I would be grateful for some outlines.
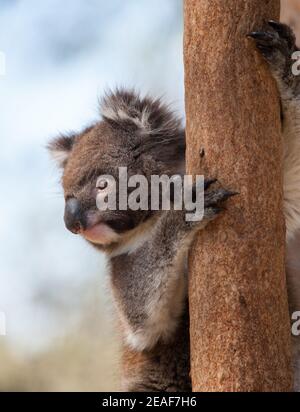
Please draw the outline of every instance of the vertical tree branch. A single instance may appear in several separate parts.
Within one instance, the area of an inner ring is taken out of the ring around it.
[[[280,131],[280,119],[279,100],[275,84],[270,75],[267,67],[245,35],[255,28],[261,28],[265,19],[279,19],[279,0],[237,0],[233,2],[221,0],[185,0],[185,74],[187,129],[187,165],[189,173],[204,173],[212,177],[217,177],[223,186],[240,192],[240,196],[229,201],[226,213],[199,235],[190,255],[190,291],[191,374],[194,391],[283,391],[292,389],[290,358],[290,335],[284,263],[285,257],[285,235],[282,208],[283,191],[282,176],[282,145]],[[205,157],[200,157],[201,150]]]

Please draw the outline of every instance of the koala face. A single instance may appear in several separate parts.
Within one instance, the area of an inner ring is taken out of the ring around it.
[[[117,201],[116,210],[98,210],[96,203],[96,198],[98,194],[106,190],[105,180],[99,180],[99,176],[108,175],[113,177],[117,184],[117,200],[118,193],[119,167],[127,167],[128,177],[138,174],[150,179],[151,174],[171,174],[178,166],[179,159],[184,160],[184,139],[183,132],[178,129],[178,120],[175,126],[171,121],[176,122],[172,115],[156,101],[142,100],[132,92],[123,91],[107,96],[102,105],[102,114],[103,120],[86,129],[80,134],[69,136],[60,136],[50,143],[49,148],[52,154],[63,169],[62,183],[65,199],[65,209],[64,218],[67,229],[76,234],[80,234],[91,243],[105,247],[119,241],[124,235],[131,231],[151,217],[154,212],[143,210],[119,210]],[[161,128],[167,120],[169,128],[162,133]],[[159,124],[154,124],[158,116],[161,116]],[[170,125],[173,129],[170,134]],[[166,147],[165,140],[169,142]]]

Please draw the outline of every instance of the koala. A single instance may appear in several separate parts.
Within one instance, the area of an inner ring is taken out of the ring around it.
[[[110,285],[122,333],[123,365],[122,389],[126,391],[191,391],[189,356],[189,323],[186,258],[194,236],[221,213],[227,200],[237,193],[220,187],[213,178],[204,181],[204,215],[201,221],[186,221],[186,209],[177,210],[172,202],[169,210],[124,210],[117,204],[116,210],[99,210],[96,203],[97,196],[108,190],[108,182],[98,176],[113,176],[117,182],[119,169],[126,166],[129,176],[144,175],[149,182],[152,175],[183,176],[185,171],[185,132],[175,114],[158,99],[140,96],[132,90],[121,89],[106,94],[100,104],[101,120],[77,134],[58,137],[49,143],[49,151],[63,170],[62,183],[65,199],[64,221],[68,230],[75,234],[79,234],[92,245],[108,257]],[[284,209],[288,242],[300,227],[300,153],[300,137],[297,132],[300,122],[300,80],[291,73],[291,53],[296,50],[294,35],[288,27],[270,20],[267,30],[248,34],[255,40],[259,50],[268,62],[279,89],[282,103],[284,151]],[[290,308],[300,308],[300,290],[296,279],[288,279]],[[294,347],[295,388],[300,390],[299,371],[300,348],[295,339]]]
[[[185,151],[185,133],[178,118],[160,101],[148,97],[142,98],[131,90],[116,90],[105,95],[100,106],[102,120],[78,134],[67,136],[60,136],[50,143],[49,149],[63,170],[62,184],[65,198],[64,222],[68,230],[82,236],[92,245],[107,255],[109,263],[109,276],[111,289],[123,337],[124,353],[123,360],[126,364],[122,385],[125,391],[191,391],[191,384],[189,374],[189,342],[186,259],[188,250],[197,231],[202,229],[222,211],[222,204],[235,193],[219,187],[214,189],[215,179],[207,179],[204,183],[204,215],[201,221],[186,221],[186,209],[177,210],[171,205],[170,210],[119,210],[98,210],[96,198],[108,189],[107,181],[100,176],[112,176],[118,181],[120,167],[126,167],[128,176],[143,175],[149,180],[152,175],[184,175]]]

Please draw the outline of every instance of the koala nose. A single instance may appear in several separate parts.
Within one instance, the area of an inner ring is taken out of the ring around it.
[[[83,219],[81,205],[79,201],[75,198],[70,198],[68,199],[67,199],[65,204],[64,221],[67,228],[67,229],[76,234],[78,234],[83,226]]]

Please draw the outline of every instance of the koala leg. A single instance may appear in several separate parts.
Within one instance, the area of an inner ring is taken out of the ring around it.
[[[155,222],[147,240],[132,253],[111,258],[111,281],[113,293],[125,331],[126,341],[131,348],[140,351],[153,348],[159,340],[167,342],[174,332],[181,314],[187,292],[185,270],[186,259],[187,253],[196,232],[216,217],[221,210],[220,204],[233,194],[223,189],[206,191],[204,201],[204,218],[197,222],[189,222],[185,220],[186,210],[175,210],[163,211]]]
[[[272,73],[277,83],[281,98],[282,112],[283,120],[282,129],[284,148],[284,209],[287,232],[287,240],[291,239],[296,232],[300,227],[300,76],[293,73],[292,67],[296,61],[292,56],[294,52],[298,51],[295,42],[295,37],[291,29],[286,25],[274,21],[270,21],[268,31],[254,32],[249,35],[255,39],[258,48],[269,64]],[[287,267],[287,278],[289,297],[290,312],[296,311],[300,310],[300,282],[297,275]],[[293,337],[292,343],[293,351],[293,362],[295,378],[295,390],[300,392],[300,337]]]
[[[284,148],[284,209],[287,232],[287,239],[290,239],[300,227],[300,76],[293,74],[292,66],[297,62],[293,57],[293,53],[297,51],[294,34],[288,26],[274,21],[269,21],[267,31],[261,31],[250,33],[249,36],[255,39],[257,47],[269,64],[272,73],[277,83],[281,98],[283,122],[282,129]]]

